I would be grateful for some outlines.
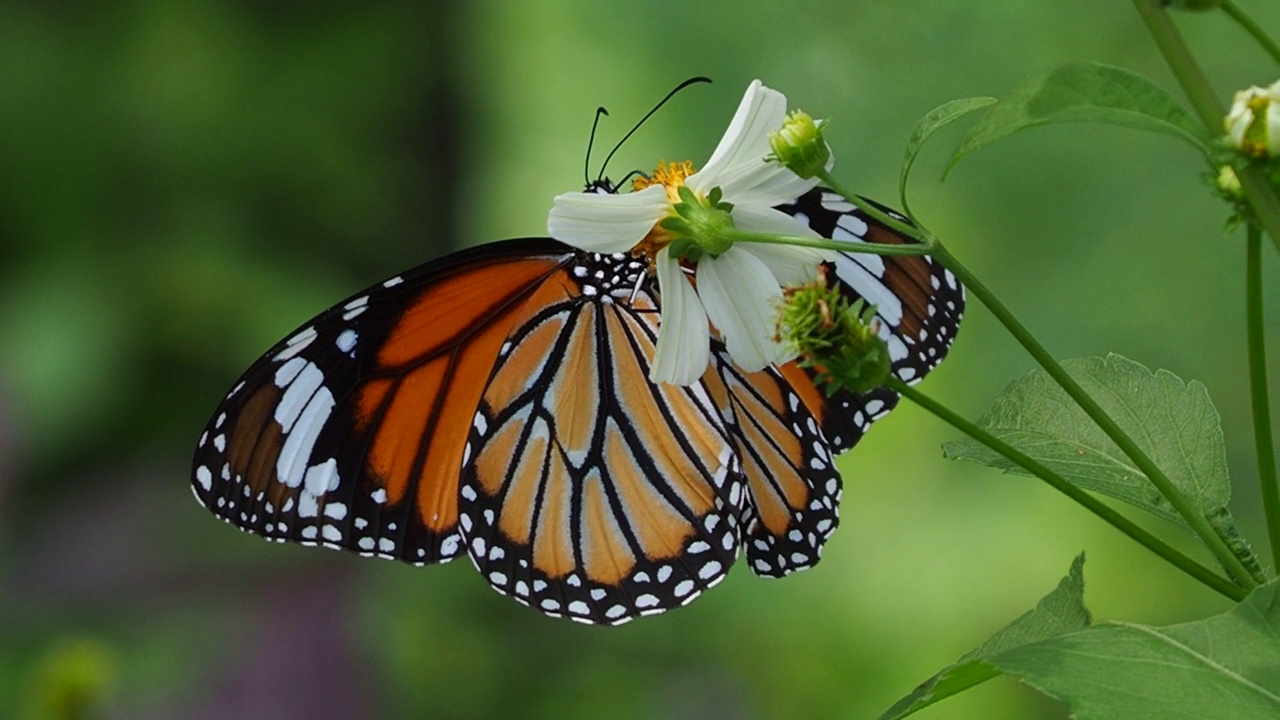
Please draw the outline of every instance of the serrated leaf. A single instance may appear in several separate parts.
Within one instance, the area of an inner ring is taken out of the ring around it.
[[[1138,363],[1114,354],[1104,357],[1063,361],[1062,366],[1154,461],[1205,517],[1222,517],[1231,495],[1220,419],[1203,384],[1196,381],[1186,383],[1169,371],[1152,372]],[[1078,486],[1110,496],[1185,526],[1185,521],[1128,458],[1046,373],[1039,369],[1009,384],[978,421],[978,425],[1039,461]],[[943,445],[947,458],[969,460],[1026,476],[1025,470],[969,437]]]
[[[989,106],[997,102],[997,98],[987,97],[973,97],[953,100],[935,108],[925,115],[916,125],[908,142],[900,174],[899,189],[901,205],[906,215],[914,220],[914,216],[910,209],[906,194],[907,181],[915,159],[926,142],[937,130],[968,114]]]
[[[1053,591],[1042,599],[1035,608],[998,632],[981,645],[922,684],[880,716],[880,720],[894,720],[901,718],[999,675],[999,671],[984,660],[989,657],[1028,644],[1087,627],[1090,623],[1090,616],[1083,604],[1083,570],[1084,554],[1075,559],[1068,574]]]
[[[1273,720],[1280,716],[1280,585],[1273,583],[1255,590],[1244,602],[1224,614],[1189,623],[1155,628],[1132,623],[1106,623],[1007,650],[987,658],[992,665],[1046,694],[1065,703],[1076,720],[1129,720],[1133,718],[1160,718],[1164,720]]]
[[[973,128],[947,164],[943,177],[968,153],[1022,130],[1047,124],[1089,122],[1115,125],[1166,134],[1185,140],[1209,157],[1208,139],[1205,129],[1189,115],[1169,93],[1146,78],[1121,68],[1093,63],[1076,63],[1057,67],[1028,79],[989,110],[978,125]]]

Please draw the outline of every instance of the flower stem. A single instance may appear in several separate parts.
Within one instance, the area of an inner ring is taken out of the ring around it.
[[[1196,510],[1190,501],[1155,463],[1092,398],[986,286],[937,239],[926,235],[925,244],[931,247],[931,254],[957,277],[963,286],[987,308],[1069,396],[1128,457],[1170,503],[1239,585],[1247,590],[1257,586],[1257,581],[1204,515]],[[823,182],[860,208],[859,199],[831,178],[823,177]]]
[[[1221,0],[1220,7],[1263,47],[1276,61],[1280,63],[1280,44],[1270,37],[1261,26],[1232,0]]]
[[[1117,424],[978,278],[939,242],[934,246],[934,257],[955,275],[964,287],[985,306],[1072,399],[1125,454],[1173,506],[1205,544],[1237,583],[1248,589],[1255,587],[1257,582],[1212,526],[1204,515],[1196,510],[1189,500],[1143,450]]]
[[[1158,0],[1131,0],[1202,122],[1212,135],[1220,134],[1221,125],[1226,112],[1204,73],[1190,52],[1168,13]],[[1250,166],[1237,172],[1242,188],[1259,221],[1280,250],[1280,202],[1262,169]]]
[[[1261,232],[1256,226],[1248,224],[1246,286],[1248,355],[1254,429],[1261,494],[1266,518],[1273,563],[1280,563],[1280,496],[1271,424],[1266,363],[1262,277]]]
[[[1235,601],[1243,600],[1247,592],[1169,545],[1112,508],[1043,465],[934,400],[895,377],[891,376],[886,384],[890,389],[911,400],[939,418],[1015,463],[1078,503],[1123,533],[1210,588]]]
[[[816,175],[827,187],[839,194],[864,213],[902,235],[913,238],[926,245],[931,245],[933,240],[928,232],[903,220],[894,217],[878,207],[844,188],[828,171],[822,171]]]
[[[728,230],[720,233],[721,237],[736,242],[750,242],[768,244],[779,244],[856,253],[899,256],[925,255],[930,253],[933,247],[931,243],[886,244],[882,243],[848,242],[814,238]]]

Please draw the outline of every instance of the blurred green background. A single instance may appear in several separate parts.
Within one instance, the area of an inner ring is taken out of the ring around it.
[[[1086,550],[1087,601],[1098,617],[1167,624],[1226,609],[1223,601],[1039,483],[941,459],[939,445],[954,434],[917,408],[901,407],[845,459],[843,522],[818,569],[777,582],[755,578],[744,568],[688,608],[611,630],[547,619],[491,592],[466,561],[427,570],[309,548],[270,545],[218,522],[191,499],[188,461],[204,421],[235,378],[263,349],[334,300],[449,250],[506,237],[543,234],[551,196],[580,187],[587,133],[597,104],[611,109],[600,136],[608,146],[676,82],[703,73],[716,83],[687,90],[617,154],[613,176],[666,159],[706,160],[749,80],[759,77],[815,116],[830,117],[837,175],[859,192],[893,203],[902,149],[917,117],[952,97],[1003,94],[1026,75],[1061,62],[1097,59],[1173,84],[1128,1],[865,0],[853,3],[489,2],[425,4],[283,3],[9,3],[0,8],[0,717],[40,717],[49,687],[81,686],[106,718],[869,718],[1034,604]],[[1222,235],[1225,207],[1208,196],[1193,152],[1167,138],[1086,126],[1030,131],[969,158],[943,185],[935,181],[953,132],[920,162],[912,205],[1060,357],[1119,353],[1206,383],[1223,417],[1236,489],[1232,507],[1247,534],[1261,537],[1243,353],[1243,237]],[[981,309],[973,308],[949,360],[923,387],[971,416],[1032,363]],[[1274,82],[1277,68],[1220,14],[1178,18],[1225,100],[1236,87]],[[1065,718],[1062,709],[1006,679],[923,712],[921,718]],[[1280,5],[1241,0],[1269,29],[1280,30]],[[1267,300],[1280,318],[1275,282]],[[1268,247],[1267,274],[1280,268]]]

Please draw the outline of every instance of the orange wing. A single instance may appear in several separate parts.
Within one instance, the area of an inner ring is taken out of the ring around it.
[[[194,461],[193,489],[199,501],[224,520],[273,540],[317,544],[421,564],[449,561],[464,549],[458,529],[458,480],[468,434],[482,391],[503,344],[528,301],[572,257],[571,249],[547,239],[499,243],[448,256],[386,281],[329,309],[281,342],[250,368],[220,405],[201,438]]]
[[[870,424],[892,408],[898,397],[887,390],[822,397],[808,374],[793,363],[749,374],[732,365],[718,339],[713,341],[715,359],[700,382],[687,388],[648,382],[659,322],[656,290],[644,264],[623,255],[581,253],[549,239],[501,242],[450,256],[383,283],[319,315],[256,362],[221,404],[199,442],[192,481],[197,498],[219,517],[269,539],[322,545],[421,564],[445,562],[466,551],[492,587],[550,615],[610,625],[685,604],[724,577],[743,542],[754,572],[775,577],[814,565],[837,522],[841,487],[833,456],[856,443]],[[963,307],[963,290],[947,270],[923,258],[885,258],[845,253],[832,266],[846,294],[875,303],[898,378],[915,382],[942,359],[954,337]],[[823,235],[858,242],[906,242],[826,191],[817,189],[782,207]]]
[[[808,568],[818,562],[825,542],[837,528],[841,480],[827,436],[823,433],[825,401],[804,370],[793,362],[749,374],[732,364],[721,343],[714,343],[717,372],[711,393],[730,421],[736,451],[741,460],[748,491],[740,522],[749,566],[759,575],[777,577]]]
[[[744,498],[739,466],[726,425],[704,384],[688,388],[648,382],[657,331],[658,310],[647,286],[636,282],[645,266],[629,259],[583,255],[542,286],[529,306],[538,310],[516,327],[482,398],[471,435],[461,489],[461,524],[473,561],[492,587],[544,612],[584,622],[615,624],[687,603],[723,577],[737,556],[738,520]]]

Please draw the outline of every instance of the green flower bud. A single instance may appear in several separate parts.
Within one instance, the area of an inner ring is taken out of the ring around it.
[[[766,159],[779,162],[800,177],[808,179],[827,169],[831,158],[831,150],[823,138],[823,130],[827,122],[826,120],[815,121],[811,116],[801,111],[794,111],[786,118],[781,129],[770,133],[769,138],[772,154]]]
[[[1243,198],[1243,191],[1239,180],[1233,168],[1229,165],[1225,165],[1220,168],[1216,181],[1217,188],[1224,197],[1231,199],[1238,199]]]
[[[825,265],[815,282],[785,290],[778,323],[778,340],[798,355],[799,365],[818,370],[817,378],[829,396],[842,388],[861,394],[883,385],[891,370],[891,360],[887,345],[877,334],[878,325],[874,306],[868,306],[861,298],[851,304],[838,288],[828,282]]]

